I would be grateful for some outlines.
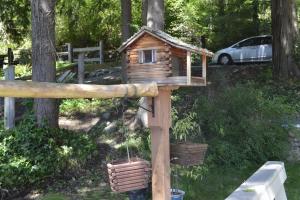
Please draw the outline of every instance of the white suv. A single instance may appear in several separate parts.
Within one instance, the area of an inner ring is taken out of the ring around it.
[[[262,62],[272,61],[272,36],[268,35],[263,35],[265,36],[260,36],[248,38],[241,41],[227,48],[217,51],[214,55],[212,62],[217,64],[226,65],[236,63],[260,62]]]

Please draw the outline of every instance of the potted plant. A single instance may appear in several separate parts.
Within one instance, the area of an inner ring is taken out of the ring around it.
[[[185,193],[184,191],[177,189],[171,189],[171,200],[183,200]]]
[[[172,185],[174,189],[171,189],[171,200],[183,200],[185,193],[183,190],[178,189],[179,187],[178,181],[179,177],[179,174],[177,168],[175,168],[172,172]]]
[[[195,112],[186,113],[179,118],[176,110],[173,110],[173,122],[172,129],[173,143],[171,143],[170,149],[171,159],[173,163],[185,166],[191,166],[196,165],[203,164],[204,159],[208,146],[209,145],[205,143],[205,139],[203,135],[199,124],[196,119],[197,116]]]

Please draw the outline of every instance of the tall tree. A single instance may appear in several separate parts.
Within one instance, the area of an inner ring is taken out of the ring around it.
[[[32,26],[32,80],[42,82],[56,82],[56,66],[55,59],[56,61],[55,38],[55,8],[56,0],[31,0]],[[40,126],[45,124],[51,127],[58,127],[58,105],[56,100],[52,99],[34,99],[34,108],[38,124]]]
[[[299,69],[294,60],[293,55],[294,46],[298,36],[298,29],[297,22],[296,7],[295,0],[272,0],[271,3],[272,9],[272,24],[273,46],[273,75],[275,79],[279,79],[284,80],[293,77],[300,77]]]
[[[164,0],[148,0],[148,4],[147,21],[147,26],[153,28],[153,29],[164,30],[165,21],[164,18],[164,12],[165,14],[164,7]]]
[[[141,19],[142,17],[142,22],[143,26],[146,26],[147,24],[147,19],[148,5],[148,0],[142,0],[142,14]]]
[[[122,42],[124,42],[131,36],[131,32],[130,30],[132,21],[131,6],[131,0],[121,0],[121,20],[122,38]],[[126,71],[125,66],[126,68],[126,56],[124,52],[122,55],[122,76],[123,82],[126,82],[127,80]]]
[[[252,4],[253,8],[253,14],[252,18],[254,27],[255,31],[254,29],[256,35],[259,35],[259,0],[253,0]]]

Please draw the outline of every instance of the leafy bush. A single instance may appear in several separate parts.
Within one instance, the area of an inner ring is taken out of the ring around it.
[[[289,118],[295,111],[286,103],[284,98],[279,96],[271,98],[265,95],[263,90],[254,88],[252,84],[247,84],[238,86],[226,90],[217,98],[210,101],[207,99],[200,99],[194,104],[194,109],[198,111],[199,119],[202,129],[210,140],[210,155],[209,160],[214,163],[225,164],[242,165],[255,162],[260,163],[272,159],[284,159],[287,152],[288,138],[288,130],[283,127],[283,124],[287,122]]]
[[[293,102],[289,100],[290,96],[282,94],[274,95],[270,86],[263,89],[259,88],[250,82],[246,84],[240,85],[225,89],[212,98],[206,98],[201,92],[190,91],[189,94],[185,91],[179,92],[173,99],[175,107],[173,113],[173,138],[179,139],[183,136],[190,140],[198,142],[204,138],[209,145],[209,150],[206,162],[207,164],[246,165],[249,163],[260,163],[270,159],[284,159],[287,152],[288,142],[288,129],[283,125],[287,124],[294,115],[296,110]],[[188,104],[185,99],[188,95],[192,101]]]
[[[64,99],[61,104],[60,107],[60,113],[67,116],[82,112],[98,113],[105,110],[105,108],[109,108],[112,107],[112,100],[91,99],[90,99]]]
[[[0,138],[0,188],[10,189],[28,187],[28,186],[63,172],[66,168],[71,169],[84,162],[95,146],[93,143],[86,135],[78,134],[64,130],[55,130],[47,128],[39,128],[35,127],[35,122],[32,117],[28,117],[21,122],[14,130],[8,131],[1,129]]]

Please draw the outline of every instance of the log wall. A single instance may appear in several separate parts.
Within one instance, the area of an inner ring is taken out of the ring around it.
[[[170,45],[169,45],[158,39],[148,34],[144,34],[141,38],[128,47],[127,52],[127,73],[129,82],[147,82],[147,79],[150,83],[154,79],[163,79],[172,76],[171,54],[172,54]],[[156,63],[142,63],[144,64],[139,63],[139,50],[151,50],[156,49]]]

